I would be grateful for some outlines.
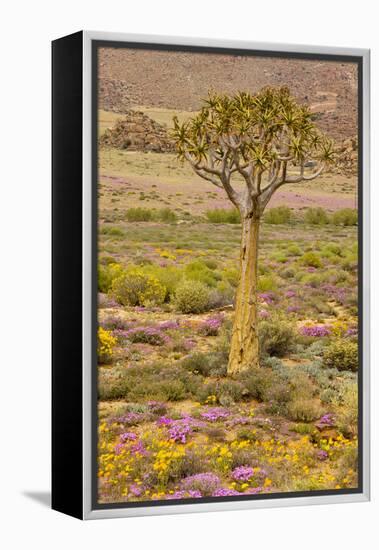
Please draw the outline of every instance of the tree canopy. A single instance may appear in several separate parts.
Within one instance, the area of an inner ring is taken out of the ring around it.
[[[178,118],[174,116],[174,128],[172,132],[179,158],[188,161],[196,173],[216,186],[225,190],[229,198],[243,215],[259,217],[275,191],[284,184],[313,180],[318,177],[327,164],[333,162],[335,154],[333,142],[318,129],[308,106],[299,104],[291,94],[287,87],[267,87],[254,95],[247,92],[239,92],[232,96],[210,92],[199,112],[187,121],[179,123]],[[232,183],[234,174],[240,174],[246,184],[241,192]]]

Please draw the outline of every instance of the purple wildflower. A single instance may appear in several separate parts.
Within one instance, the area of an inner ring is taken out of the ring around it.
[[[263,302],[269,305],[270,303],[271,305],[274,301],[274,297],[273,293],[267,292],[265,293],[260,293],[258,294],[258,298]]]
[[[120,440],[123,444],[124,443],[128,441],[133,441],[137,439],[137,435],[135,433],[131,432],[126,432],[120,435]]]
[[[166,416],[161,416],[156,422],[158,426],[163,426],[170,425],[173,423],[173,419],[170,418]]]
[[[321,417],[316,424],[316,427],[321,430],[326,427],[330,427],[334,426],[335,422],[333,415],[331,413],[327,413]]]
[[[227,410],[221,407],[213,407],[215,408],[210,408],[206,411],[201,413],[201,417],[207,420],[207,421],[214,422],[218,420],[227,418],[230,414],[231,413]]]
[[[140,441],[131,446],[130,448],[130,452],[134,455],[148,456],[146,455],[148,454],[146,449],[141,441]]]
[[[218,488],[213,492],[212,496],[217,497],[232,496],[241,495],[241,493],[233,489],[223,488]]]
[[[158,329],[154,327],[136,327],[123,332],[122,337],[132,343],[144,343],[158,346],[163,345],[169,341],[168,337],[165,335]]]
[[[119,455],[125,447],[123,443],[119,443],[114,446],[114,451],[116,455]]]
[[[247,481],[251,479],[254,475],[254,470],[252,467],[246,466],[240,466],[236,468],[235,468],[232,473],[232,478],[236,481]]]
[[[202,422],[195,419],[188,415],[182,418],[177,420],[173,420],[169,425],[169,438],[177,442],[186,443],[188,436],[196,429],[203,426]]]
[[[143,492],[143,488],[142,488],[136,484],[132,484],[129,489],[132,494],[137,497],[141,496],[142,492]]]
[[[319,450],[317,453],[317,458],[322,461],[326,460],[328,458],[328,454],[327,451],[323,450]]]
[[[166,320],[168,321],[161,322],[158,326],[159,329],[162,330],[169,330],[178,329],[180,326],[179,321],[175,320]]]
[[[167,495],[165,499],[173,499],[192,498],[201,498],[202,496],[201,492],[197,490],[190,490],[186,491],[182,490],[183,491],[176,491],[175,493]]]
[[[210,318],[209,318],[200,324],[199,330],[200,334],[202,334],[206,336],[214,336],[218,335],[220,327],[221,327],[223,321],[223,317],[219,316],[218,317]]]
[[[183,479],[181,485],[183,490],[191,490],[200,491],[202,495],[207,496],[212,495],[217,488],[219,488],[221,482],[218,476],[211,472],[205,472],[196,474]]]
[[[325,337],[330,335],[332,331],[331,332],[331,327],[330,327],[326,325],[314,325],[312,326],[306,325],[302,327],[301,327],[300,331],[302,335],[306,336],[317,337]]]
[[[233,427],[237,425],[243,425],[250,424],[252,420],[251,417],[243,416],[237,416],[228,420],[227,419],[226,425],[229,427]]]

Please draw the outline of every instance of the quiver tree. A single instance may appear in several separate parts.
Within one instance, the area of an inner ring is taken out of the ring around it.
[[[235,315],[232,334],[228,368],[228,373],[233,375],[250,367],[258,366],[259,356],[259,345],[257,327],[257,266],[260,223],[266,206],[275,192],[283,185],[313,180],[319,176],[327,163],[332,162],[334,156],[333,143],[322,134],[313,122],[312,114],[307,106],[298,104],[286,87],[276,88],[263,88],[256,96],[246,92],[240,92],[233,96],[210,93],[198,114],[181,124],[175,116],[173,134],[179,158],[188,161],[195,173],[225,191],[229,199],[240,212],[242,227],[239,282],[235,302]]]

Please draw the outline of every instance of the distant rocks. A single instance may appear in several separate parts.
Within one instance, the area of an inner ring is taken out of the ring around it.
[[[100,139],[100,146],[134,151],[157,152],[162,153],[175,151],[174,143],[170,139],[166,127],[153,120],[143,113],[139,111],[129,111],[124,114],[122,119],[118,120],[112,128],[107,129]]]
[[[108,111],[112,111],[118,113],[126,112],[130,107],[130,89],[124,81],[110,78],[100,78],[98,88],[99,108]]]
[[[337,148],[337,155],[336,162],[332,169],[333,172],[348,175],[356,175],[358,171],[358,142],[357,137],[352,137],[344,140]]]

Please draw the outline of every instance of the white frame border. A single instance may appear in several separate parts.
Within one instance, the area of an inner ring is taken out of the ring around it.
[[[83,341],[83,519],[96,519],[186,513],[217,511],[225,511],[292,506],[370,501],[370,304],[370,99],[370,50],[353,48],[283,44],[183,37],[171,37],[155,35],[144,35],[90,31],[83,31],[83,233],[82,237],[83,251],[83,323],[82,331]],[[91,415],[92,362],[91,353],[92,302],[91,294],[92,270],[91,250],[92,214],[91,202],[92,196],[92,161],[91,150],[92,140],[91,121],[92,117],[91,92],[91,40],[161,44],[184,46],[199,46],[259,50],[290,53],[304,53],[341,55],[362,57],[363,63],[362,73],[363,135],[362,155],[363,171],[363,251],[363,288],[362,299],[363,303],[362,330],[363,363],[362,370],[364,399],[362,405],[363,421],[362,439],[363,461],[363,493],[320,496],[278,498],[258,500],[167,505],[160,505],[126,508],[92,509],[91,495],[92,481]]]

